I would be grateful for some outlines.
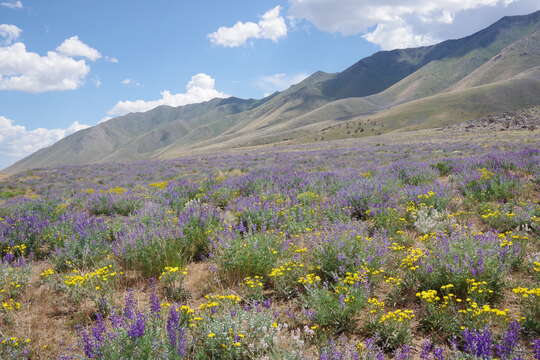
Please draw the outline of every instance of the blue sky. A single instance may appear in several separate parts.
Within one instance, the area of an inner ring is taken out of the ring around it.
[[[413,4],[407,0],[228,0],[182,0],[0,0],[0,168],[79,129],[130,111],[142,111],[161,104],[177,105],[208,100],[214,96],[260,97],[277,90],[282,90],[318,70],[336,73],[378,50],[431,44],[448,38],[465,36],[486,26],[505,15],[524,14],[540,9],[538,0],[464,0],[458,3],[453,0],[419,0]]]

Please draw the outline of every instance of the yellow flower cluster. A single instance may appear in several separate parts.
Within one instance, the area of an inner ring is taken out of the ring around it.
[[[526,240],[530,239],[526,236],[518,235],[514,234],[513,236],[511,231],[506,233],[502,233],[498,235],[498,237],[501,241],[500,245],[503,249],[505,247],[512,246],[513,244],[513,240]]]
[[[191,314],[195,312],[194,311],[189,305],[183,305],[179,307],[178,306],[177,310],[187,314]]]
[[[396,251],[401,251],[406,249],[406,247],[397,243],[394,242],[389,246],[388,247],[389,250]]]
[[[374,175],[373,174],[371,171],[367,171],[367,172],[360,173],[360,176],[366,178],[370,178]]]
[[[238,295],[230,294],[232,295],[206,295],[204,299],[208,300],[207,302],[200,305],[199,305],[198,309],[200,310],[204,310],[213,308],[221,305],[225,302],[229,302],[238,303],[242,300],[241,299]]]
[[[126,189],[122,187],[116,186],[118,187],[114,187],[107,190],[106,193],[115,194],[119,195],[123,194],[127,192],[127,189]]]
[[[149,184],[150,187],[156,188],[162,190],[166,189],[169,184],[169,181],[161,181],[163,182],[158,182]]]
[[[398,286],[402,284],[403,282],[404,281],[400,278],[393,277],[387,276],[385,276],[385,283],[391,284],[395,286]]]
[[[540,288],[531,288],[520,287],[512,289],[513,293],[519,295],[524,298],[528,298],[529,296],[533,296],[540,297]]]
[[[448,217],[451,218],[457,217],[465,215],[469,215],[472,213],[462,210],[460,210],[453,213],[448,214]]]
[[[469,313],[474,316],[477,317],[481,315],[488,314],[493,314],[500,317],[508,317],[510,314],[508,309],[499,310],[501,309],[492,308],[489,304],[479,306],[476,302],[469,298],[466,298],[469,307],[465,309],[459,310],[457,311],[464,314]]]
[[[300,254],[301,253],[305,253],[309,250],[305,247],[301,248],[296,248],[294,251],[294,253]],[[306,228],[305,231],[308,232],[312,231],[312,229],[310,228]]]
[[[245,285],[250,288],[263,288],[264,285],[262,281],[263,278],[260,276],[256,276],[254,277],[246,277],[244,280],[244,285]]]
[[[413,311],[411,310],[403,310],[399,309],[394,311],[388,312],[382,315],[379,320],[380,323],[384,323],[390,321],[395,321],[400,323],[407,320],[412,320],[415,316]]]
[[[425,301],[429,303],[433,303],[441,300],[441,299],[438,295],[436,290],[428,290],[426,291],[417,292],[416,295],[416,296]]]
[[[6,311],[12,311],[19,310],[21,307],[21,303],[18,302],[13,299],[9,299],[5,301],[2,301],[2,308]]]
[[[418,238],[420,240],[418,241],[424,242],[428,241],[428,240],[436,238],[437,234],[438,233],[433,232],[432,233],[428,233],[423,235]]]
[[[486,168],[482,168],[478,170],[481,176],[481,180],[488,180],[494,177],[495,175],[496,174],[490,171]]]
[[[478,294],[485,294],[483,293],[492,294],[493,290],[487,288],[487,282],[483,281],[477,281],[473,278],[471,279],[466,279],[466,280],[469,285],[468,293],[471,294],[477,293]]]
[[[3,251],[4,254],[20,254],[20,255],[24,254],[25,250],[27,249],[27,245],[25,244],[22,244],[9,247],[11,246],[6,247]]]
[[[416,203],[412,202],[407,203],[406,212],[410,215],[414,217],[417,214],[418,210]]]
[[[0,342],[1,345],[4,345],[16,348],[17,347],[21,346],[23,344],[27,344],[31,342],[31,339],[27,338],[23,339],[24,338],[14,337],[11,337],[3,339]]]
[[[187,270],[185,268],[177,267],[172,267],[166,266],[168,267],[165,267],[159,278],[160,279],[165,276],[172,274],[184,275],[184,276],[188,274]]]
[[[420,200],[428,200],[432,198],[436,195],[436,193],[432,191],[429,191],[425,194],[421,194],[416,197]]]
[[[497,217],[501,215],[500,211],[496,210],[490,211],[489,209],[485,214],[481,215],[481,218],[484,219],[489,219],[493,217]]]
[[[364,271],[359,271],[354,273],[348,272],[346,272],[345,276],[341,281],[343,284],[348,285],[354,285],[360,282],[364,282],[366,279],[366,272]]]
[[[196,327],[198,323],[199,322],[203,320],[203,317],[199,316],[196,315],[195,310],[188,305],[183,305],[177,308],[176,309],[176,310],[184,315],[189,323],[189,327]],[[162,303],[161,306],[164,307],[169,307],[172,305],[171,304],[167,302],[168,303]],[[214,307],[219,305],[215,305],[208,307],[206,308],[209,308]]]
[[[41,278],[46,278],[53,275],[55,273],[54,269],[50,268],[41,272],[40,275]]]
[[[533,271],[538,272],[540,272],[540,262],[535,261],[534,263],[533,261]]]
[[[292,261],[287,263],[286,263],[278,267],[273,268],[270,272],[268,276],[271,277],[280,277],[285,275],[295,270],[306,267],[305,266],[305,264]]]
[[[375,276],[378,275],[385,273],[385,271],[382,267],[377,269],[377,268],[370,269],[370,268],[366,266],[362,266],[362,271],[367,275]]]
[[[78,270],[74,270],[75,274],[71,275],[66,275],[64,281],[67,286],[71,286],[75,287],[84,285],[88,282],[94,279],[97,279],[103,282],[107,282],[111,278],[116,277],[119,273],[112,271],[112,265],[109,265],[98,269],[90,273],[82,274]]]
[[[299,278],[298,281],[300,283],[306,285],[306,284],[311,285],[312,285],[321,281],[321,279],[318,275],[311,273]]]
[[[413,271],[418,269],[419,268],[418,264],[417,264],[420,259],[425,256],[425,254],[423,250],[419,248],[409,248],[408,250],[407,248],[407,253],[406,257],[402,259],[400,267],[404,267],[409,269]]]
[[[241,341],[246,337],[243,333],[239,333],[235,335],[232,329],[233,328],[229,328],[228,334],[224,335],[226,336],[230,339],[230,343],[229,344],[221,343],[220,345],[222,348],[227,350],[231,347],[241,347],[242,345]],[[206,337],[210,339],[216,338],[217,335],[213,332],[209,332]]]
[[[369,298],[368,300],[368,304],[369,304],[374,308],[369,312],[373,314],[383,310],[385,305],[386,304],[382,301],[380,301],[376,298]]]
[[[308,202],[319,200],[320,196],[319,194],[310,191],[306,191],[308,192],[305,192],[298,194],[297,199],[300,201],[310,201]]]

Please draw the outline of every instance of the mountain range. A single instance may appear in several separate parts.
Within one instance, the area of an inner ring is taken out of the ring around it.
[[[178,107],[161,106],[143,113],[131,113],[78,132],[19,161],[3,172],[10,174],[34,168],[107,162],[121,162],[148,159],[165,159],[193,153],[270,144],[308,142],[448,126],[497,112],[512,111],[533,105],[540,105],[540,11],[528,15],[505,17],[489,27],[465,38],[445,41],[432,46],[379,52],[356,63],[340,73],[316,72],[298,84],[259,100],[232,97]]]

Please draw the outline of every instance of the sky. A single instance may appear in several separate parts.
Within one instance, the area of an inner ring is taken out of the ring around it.
[[[315,71],[339,72],[377,51],[428,45],[448,39],[466,36],[482,29],[504,16],[526,14],[540,9],[539,0],[280,0],[24,0],[0,0],[0,169],[79,130],[130,112],[146,111],[160,105],[178,106],[205,101],[218,97],[260,98],[299,82]]]

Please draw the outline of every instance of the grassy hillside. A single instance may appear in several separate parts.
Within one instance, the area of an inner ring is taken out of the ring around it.
[[[310,135],[306,138],[312,140],[329,139],[374,135],[398,130],[402,131],[428,128],[441,127],[481,117],[491,113],[517,110],[528,106],[540,104],[540,79],[515,79],[463,90],[457,90],[410,102],[367,117],[362,117],[345,122],[320,131],[318,135]]]

